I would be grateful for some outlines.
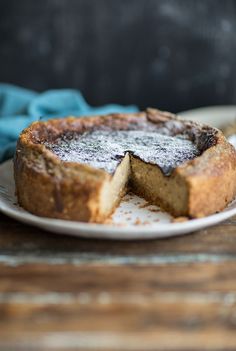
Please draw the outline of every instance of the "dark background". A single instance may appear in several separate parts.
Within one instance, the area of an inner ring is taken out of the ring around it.
[[[0,0],[0,81],[12,83],[40,91],[51,88],[73,88],[80,89],[90,104],[97,105],[113,102],[124,104],[137,104],[142,108],[150,106],[166,109],[176,112],[200,106],[236,103],[236,0],[228,0],[109,0]]]

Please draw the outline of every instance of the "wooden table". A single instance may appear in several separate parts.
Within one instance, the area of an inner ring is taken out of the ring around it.
[[[89,240],[51,234],[19,223],[0,214],[0,350],[105,350],[144,350],[236,350],[236,217],[222,224],[200,232],[172,239],[137,242],[128,242]]]

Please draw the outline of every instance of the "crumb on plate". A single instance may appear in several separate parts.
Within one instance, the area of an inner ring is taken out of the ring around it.
[[[181,216],[183,217],[177,217],[172,219],[172,223],[180,223],[184,222],[189,221],[189,218],[187,217]]]

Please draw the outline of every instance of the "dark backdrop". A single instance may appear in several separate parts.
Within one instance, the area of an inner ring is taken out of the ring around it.
[[[67,87],[81,89],[89,103],[96,105],[112,102],[124,104],[136,103],[141,107],[154,106],[175,111],[185,110],[193,107],[216,104],[236,104],[236,0],[230,0],[77,0],[0,0],[0,81],[13,83],[40,91],[51,88],[60,88]]]

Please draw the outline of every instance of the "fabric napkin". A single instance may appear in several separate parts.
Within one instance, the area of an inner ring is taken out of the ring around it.
[[[0,84],[0,162],[1,162],[13,156],[16,144],[16,141],[21,131],[33,122],[42,119],[56,118],[64,117],[69,115],[74,116],[80,116],[106,114],[114,112],[134,112],[139,109],[134,105],[126,106],[111,104],[99,107],[92,107],[86,102],[80,91],[71,89],[51,90],[41,93],[39,93],[19,87],[8,84]]]

